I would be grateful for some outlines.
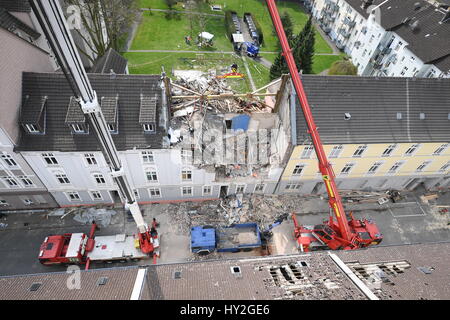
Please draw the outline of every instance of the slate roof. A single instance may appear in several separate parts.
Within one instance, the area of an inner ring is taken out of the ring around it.
[[[435,64],[442,71],[446,72],[450,71],[450,43],[449,39],[450,29],[450,18],[445,22],[441,22],[445,15],[445,11],[436,7],[424,0],[374,0],[373,5],[380,6],[380,23],[385,30],[395,32],[408,43],[408,49],[420,58],[424,63]],[[361,6],[363,0],[344,0],[349,4],[360,14],[366,18],[370,15]]]
[[[21,108],[20,124],[37,124],[39,121],[46,104],[47,96],[34,95],[32,96],[27,95],[24,98]]]
[[[438,78],[399,78],[383,77],[327,76],[302,75],[303,82],[316,124],[319,128],[319,133],[324,144],[382,143],[421,142],[450,142],[450,132],[450,79]],[[296,114],[297,144],[303,144],[310,139],[302,111],[297,104]],[[351,120],[344,120],[344,113],[351,113]],[[420,121],[420,113],[425,113],[425,119]],[[401,113],[403,119],[397,120],[397,113]]]
[[[31,7],[28,0],[0,0],[0,7],[12,12],[29,12],[31,11]]]
[[[119,96],[117,95],[115,96],[103,96],[100,101],[102,112],[104,116],[107,123],[111,123],[112,124],[116,123],[117,117],[118,106]],[[156,112],[156,107],[155,110]]]
[[[141,95],[140,109],[139,122],[143,124],[146,123],[154,123],[156,120],[156,115],[157,97],[155,96]]]
[[[0,27],[1,27],[6,30],[12,32],[17,29],[19,29],[23,32],[24,32],[30,36],[34,39],[37,39],[42,35],[36,31],[32,28],[11,14],[5,9],[0,7]]]
[[[117,74],[126,74],[126,68],[129,61],[122,56],[118,52],[111,48],[103,55],[103,56],[97,59],[90,71],[92,73],[111,73],[111,69]]]
[[[74,275],[66,272],[56,272],[40,274],[26,275],[19,275],[4,277],[0,277],[0,300],[129,300],[131,296],[139,268],[137,267],[124,267],[126,268],[80,270],[80,279],[81,289],[69,289],[67,285]],[[106,277],[106,283],[99,285],[99,279]],[[30,290],[34,283],[34,287],[35,291]]]
[[[83,112],[79,103],[74,96],[71,96],[69,101],[66,115],[65,122],[69,124],[84,123],[86,122],[86,118]]]
[[[42,135],[33,135],[22,132],[20,140],[16,148],[17,151],[63,151],[67,152],[82,151],[100,151],[100,146],[95,136],[92,132],[88,134],[72,134],[71,129],[65,121],[70,99],[73,94],[63,74],[59,73],[30,73],[24,72],[22,86],[22,100],[26,95],[35,96],[47,96],[46,113],[46,133]],[[119,95],[119,105],[127,109],[118,112],[118,133],[112,136],[118,150],[129,150],[135,148],[162,148],[163,138],[166,134],[165,129],[157,126],[155,134],[149,135],[143,133],[143,128],[139,123],[140,101],[141,94],[161,96],[161,90],[159,86],[160,75],[117,75],[113,77],[105,74],[89,74],[88,76],[98,97]],[[161,99],[158,99],[157,114],[158,120],[161,109]]]

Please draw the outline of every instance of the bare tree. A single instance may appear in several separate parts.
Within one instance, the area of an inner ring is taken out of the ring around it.
[[[102,56],[110,48],[120,51],[123,42],[132,23],[136,20],[139,10],[136,0],[65,0],[66,5],[73,5],[78,7],[82,26],[85,32],[79,29],[74,29],[88,48],[98,56]],[[92,61],[94,60],[89,54],[79,47],[80,52]]]

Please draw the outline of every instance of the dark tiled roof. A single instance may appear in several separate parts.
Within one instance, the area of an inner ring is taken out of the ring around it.
[[[435,64],[442,71],[447,73],[450,69],[450,43],[449,39],[450,29],[450,19],[445,22],[441,22],[446,14],[443,10],[439,10],[434,6],[424,0],[374,0],[373,5],[380,6],[380,22],[384,30],[393,31],[405,40],[408,44],[408,48],[425,63]],[[359,13],[368,18],[367,10],[361,7],[363,0],[345,0]]]
[[[26,24],[11,14],[5,9],[4,8],[0,8],[0,27],[1,27],[11,32],[14,32],[14,30],[18,29],[32,37],[34,39],[36,39],[40,37],[40,33],[37,32]]]
[[[118,104],[119,99],[118,95],[114,96],[105,96],[101,97],[101,109],[107,123],[112,123],[110,124],[116,123],[117,118]]]
[[[156,115],[157,97],[155,96],[141,95],[140,109],[139,122],[142,123],[152,123],[156,122]]]
[[[104,55],[97,60],[89,72],[94,73],[110,73],[112,69],[116,74],[125,74],[128,61],[123,57],[116,51],[114,49],[110,48]]]
[[[0,0],[0,7],[12,12],[29,12],[31,11],[31,7],[28,0]]]
[[[338,76],[324,76],[302,75],[305,89],[323,144],[381,143],[420,142],[445,142],[450,141],[450,122],[448,118],[450,111],[450,79],[436,78],[432,79],[422,78],[409,78]],[[310,139],[306,129],[306,124],[301,109],[297,105],[297,143],[302,144]],[[344,113],[351,113],[351,120],[344,120]],[[420,120],[420,113],[425,113],[425,120]],[[401,113],[403,119],[397,120],[397,113]]]
[[[67,285],[75,275],[65,272],[57,272],[42,274],[10,276],[11,277],[0,277],[0,300],[129,300],[132,294],[138,271],[138,267],[128,267],[124,268],[104,269],[94,269],[86,271],[80,270],[80,289],[75,288],[71,289]],[[106,281],[103,285],[99,285],[99,278],[107,277]]]
[[[86,118],[83,112],[79,103],[74,96],[71,96],[69,101],[66,115],[65,122],[69,124],[84,123],[86,122]]]
[[[26,95],[24,99],[21,109],[21,113],[20,122],[22,124],[36,124],[39,122],[47,100],[47,96],[30,96]]]
[[[93,151],[100,150],[100,146],[95,136],[92,132],[88,134],[73,134],[65,121],[70,98],[73,94],[63,74],[55,73],[23,73],[23,83],[22,88],[23,98],[27,95],[48,96],[46,108],[46,135],[32,135],[23,133],[16,149],[22,151]],[[143,128],[139,123],[140,101],[141,94],[153,96],[162,94],[159,85],[160,75],[117,75],[113,77],[103,74],[89,74],[92,86],[96,92],[98,97],[119,95],[119,105],[127,109],[118,112],[118,133],[112,136],[118,150],[129,150],[135,148],[162,148],[163,138],[166,134],[165,129],[158,126],[156,128],[156,134],[149,135],[143,133]],[[157,117],[161,109],[160,102],[157,106]]]

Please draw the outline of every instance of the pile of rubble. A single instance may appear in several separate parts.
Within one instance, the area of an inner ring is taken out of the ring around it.
[[[263,230],[280,218],[285,218],[289,213],[300,210],[300,204],[298,196],[291,196],[287,195],[283,196],[257,195],[249,195],[238,194],[229,196],[224,199],[204,202],[190,202],[170,204],[168,210],[170,217],[170,223],[177,227],[177,233],[189,236],[191,227],[209,225],[214,227],[227,226],[234,224],[250,222],[256,222],[259,226],[261,230]]]
[[[231,88],[227,83],[225,79],[217,78],[215,71],[212,70],[207,73],[203,73],[199,71],[175,71],[175,75],[178,79],[172,83],[172,95],[180,97],[185,97],[172,99],[171,110],[174,118],[189,116],[198,111],[207,111],[215,113],[241,113],[264,112],[272,112],[272,108],[257,98],[245,99],[235,96]],[[206,98],[206,96],[216,96],[217,99]],[[197,96],[196,98],[187,97],[192,95]]]

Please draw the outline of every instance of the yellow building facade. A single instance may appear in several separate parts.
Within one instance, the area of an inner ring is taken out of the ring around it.
[[[426,188],[433,189],[448,188],[450,181],[450,144],[446,141],[437,143],[406,143],[390,144],[386,143],[374,144],[358,144],[324,145],[325,151],[333,167],[339,189],[364,190],[386,190],[390,189],[405,190],[411,190],[423,183]],[[279,193],[292,192],[298,192],[308,194],[316,194],[325,192],[318,168],[318,162],[312,145],[300,145],[294,147],[281,179],[278,190]]]

